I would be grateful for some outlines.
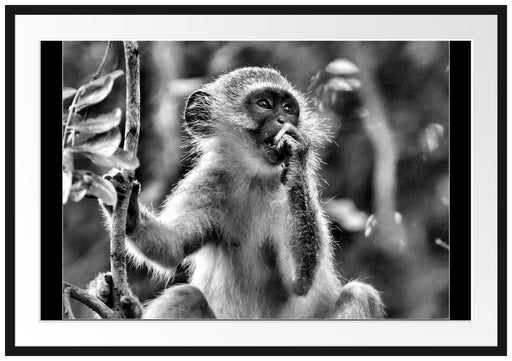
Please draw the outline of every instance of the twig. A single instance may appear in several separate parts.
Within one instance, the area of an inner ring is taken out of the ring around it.
[[[63,136],[63,140],[62,147],[64,148],[67,142],[67,134],[68,128],[72,115],[75,114],[76,107],[76,103],[77,103],[84,90],[84,87],[82,86],[76,92],[72,102],[68,109],[68,116],[65,124]]]
[[[63,284],[63,290],[64,300],[66,300],[66,295],[67,293],[74,299],[80,302],[88,307],[98,314],[101,318],[110,319],[117,319],[122,318],[121,314],[116,311],[111,309],[106,305],[102,301],[83,290],[69,283],[65,282]],[[66,301],[63,302],[66,308]]]
[[[74,313],[73,313],[70,301],[70,288],[68,287],[64,287],[63,292],[63,297],[64,311],[65,317],[66,315],[68,319],[75,319]]]
[[[123,176],[130,181],[124,199],[117,206],[113,213],[112,224],[110,239],[110,258],[112,278],[113,278],[114,308],[122,313],[122,308],[120,302],[121,297],[128,293],[128,288],[126,268],[126,247],[125,242],[126,216],[132,189],[132,184],[131,182],[134,178],[134,171],[127,170],[123,170]],[[125,41],[124,46],[126,69],[126,119],[125,128],[124,149],[128,151],[135,156],[137,152],[140,124],[140,69],[138,45],[136,41]]]
[[[97,79],[100,75],[102,71],[102,69],[108,57],[109,51],[111,47],[111,41],[108,41],[107,44],[104,54],[98,69],[97,70],[92,76],[92,80],[93,80]]]
[[[107,44],[103,57],[99,66],[97,70],[91,77],[91,81],[93,81],[98,78],[101,74],[104,64],[105,64],[109,54],[109,51],[111,47],[111,41],[108,41]],[[83,117],[83,120],[86,120],[88,116],[89,111],[89,107],[88,106],[85,110]],[[75,131],[73,128],[72,133],[72,141],[74,141],[75,135]]]

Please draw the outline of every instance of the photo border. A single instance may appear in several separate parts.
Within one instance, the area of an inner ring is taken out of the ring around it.
[[[133,5],[79,6],[56,5],[52,6],[5,6],[6,34],[5,50],[6,108],[5,116],[6,144],[6,162],[5,166],[6,182],[6,239],[5,252],[6,262],[5,275],[6,295],[6,355],[209,355],[323,355],[327,356],[340,355],[506,355],[506,203],[506,171],[507,167],[506,140],[506,53],[507,43],[506,25],[507,21],[506,6],[464,6],[452,5],[448,6],[426,5],[417,6],[383,5],[342,6],[334,5],[299,5],[295,6],[283,5],[268,6],[252,5],[209,5],[179,6],[151,5],[145,6]],[[179,14],[188,15],[211,14],[255,14],[302,14],[306,15],[333,14],[377,14],[381,15],[436,14],[497,14],[498,50],[498,225],[498,343],[496,347],[454,347],[344,347],[173,347],[15,347],[14,332],[15,327],[14,320],[14,208],[15,204],[14,181],[14,113],[15,57],[14,40],[15,16],[24,14],[84,14]]]

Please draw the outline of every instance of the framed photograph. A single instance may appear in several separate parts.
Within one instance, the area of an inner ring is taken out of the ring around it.
[[[506,6],[224,6],[58,6],[6,6],[6,166],[5,170],[6,198],[6,355],[219,355],[506,355]]]

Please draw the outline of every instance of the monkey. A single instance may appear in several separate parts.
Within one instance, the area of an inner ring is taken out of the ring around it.
[[[188,266],[189,280],[187,284],[171,286],[144,306],[130,296],[126,298],[127,314],[147,319],[176,318],[228,318],[232,319],[273,318],[384,318],[384,307],[379,292],[370,285],[356,280],[347,282],[339,275],[333,257],[332,242],[327,219],[320,205],[317,174],[319,164],[317,150],[326,137],[321,124],[305,96],[296,89],[278,71],[271,68],[244,67],[225,74],[191,94],[186,102],[184,121],[196,159],[192,168],[177,185],[158,213],[139,204],[140,184],[135,181],[129,202],[126,229],[127,251],[135,263],[144,264],[158,274],[169,277],[182,262]],[[101,274],[90,284],[89,291],[107,303],[111,281],[108,274]],[[118,173],[106,177],[115,187],[121,200],[125,195],[129,180]],[[112,208],[102,205],[109,221]]]

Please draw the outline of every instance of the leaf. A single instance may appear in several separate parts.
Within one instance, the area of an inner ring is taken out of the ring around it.
[[[71,189],[71,191],[75,191],[83,189],[89,189],[89,188],[93,181],[92,177],[93,173],[89,171],[83,170],[74,170],[73,173],[73,183]]]
[[[112,89],[113,85],[113,79],[109,77],[102,83],[97,83],[99,79],[96,80],[88,84],[79,99],[76,103],[76,111],[80,111],[89,106],[100,102],[106,98]]]
[[[88,191],[88,194],[95,196],[100,199],[104,203],[108,205],[115,206],[117,203],[117,193],[113,185],[108,181],[99,176],[93,174],[93,182],[91,186]]]
[[[63,177],[62,181],[63,189],[63,195],[62,204],[66,204],[70,194],[70,191],[72,183],[72,174],[68,172],[64,171],[63,172]]]
[[[76,93],[77,91],[78,90],[70,87],[64,87],[63,90],[63,94],[62,99],[63,101],[74,96]]]
[[[88,83],[81,87],[82,93],[76,104],[76,111],[79,111],[91,105],[96,104],[100,102],[106,98],[111,91],[113,86],[114,80],[125,73],[121,70],[117,70],[113,72],[105,75]]]
[[[116,127],[107,132],[96,135],[88,139],[82,143],[71,147],[65,148],[72,152],[79,152],[102,155],[105,156],[111,156],[118,148],[121,141],[121,135],[119,129]]]
[[[121,109],[117,108],[111,112],[106,114],[103,114],[93,119],[83,120],[79,118],[72,118],[71,124],[71,128],[81,132],[90,133],[102,133],[108,131],[113,128],[118,126],[121,120],[122,114]]]
[[[87,194],[87,190],[86,190],[82,188],[79,189],[70,191],[69,198],[70,199],[74,202],[78,202],[82,199],[83,199],[86,194]]]
[[[62,204],[66,204],[70,194],[72,184],[73,164],[73,154],[64,148],[63,155],[63,197]]]
[[[96,79],[98,81],[106,81],[104,80],[108,77],[110,77],[114,80],[118,78],[124,74],[124,71],[122,70],[116,70],[112,72],[104,75],[103,76]]]
[[[67,171],[71,173],[73,172],[73,154],[66,149],[64,149],[63,154],[63,171]]]
[[[91,159],[91,161],[98,165],[111,168],[120,168],[130,170],[135,170],[139,165],[139,161],[137,157],[132,155],[131,153],[125,150],[118,148],[115,153],[108,157],[96,154],[88,153],[82,153]]]
[[[81,170],[75,170],[73,173],[72,184],[69,197],[72,201],[77,202],[81,200],[87,193],[87,189],[88,190],[92,183],[92,176],[91,178],[92,173],[87,171]]]
[[[92,195],[102,200],[106,205],[116,205],[117,201],[117,193],[114,187],[111,183],[99,176],[89,171],[83,170],[75,170],[73,173],[73,184],[71,188],[70,199],[76,202],[82,199],[87,194]]]
[[[70,120],[70,124],[75,123],[82,121],[83,121],[83,117],[80,114],[76,113],[72,113],[71,116]],[[69,112],[64,112],[62,116],[62,121],[63,125],[66,123],[69,115]]]

